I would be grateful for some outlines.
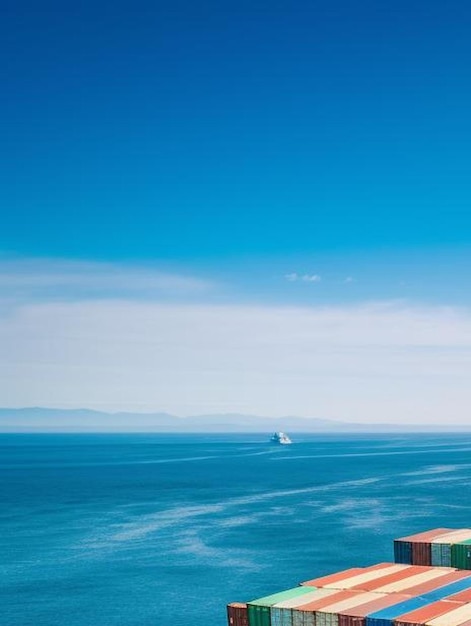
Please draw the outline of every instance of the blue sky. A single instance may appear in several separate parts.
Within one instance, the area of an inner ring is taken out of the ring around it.
[[[470,246],[471,44],[469,38],[471,8],[467,2],[311,2],[85,2],[66,3],[3,2],[0,29],[4,97],[0,100],[2,227],[0,231],[0,281],[5,319],[17,321],[17,333],[32,332],[40,307],[71,307],[67,314],[83,321],[77,307],[117,307],[149,306],[206,307],[231,316],[242,307],[263,307],[269,317],[285,310],[310,311],[318,323],[319,307],[331,307],[333,317],[354,307],[364,312],[387,302],[388,315],[427,309],[440,329],[445,308],[461,316],[469,310]],[[132,407],[132,396],[112,402],[86,387],[72,397],[57,397],[48,363],[52,344],[67,360],[69,381],[77,380],[75,347],[60,347],[53,328],[38,326],[36,340],[25,350],[7,395],[11,405],[33,404]],[[203,397],[189,385],[184,408],[174,396],[163,399],[146,388],[138,388],[146,408],[197,413],[211,405],[211,383]],[[300,397],[298,376],[278,407],[248,390],[244,411],[319,413],[307,390],[290,412],[290,389]],[[346,408],[355,403],[354,416],[372,421],[377,414],[351,382],[344,406],[332,411],[333,417],[349,419]],[[234,372],[228,367],[217,405],[219,410],[238,409]],[[175,369],[175,389],[197,374]],[[437,400],[426,400],[430,379],[424,382],[422,418]],[[183,321],[175,351],[189,348]],[[342,366],[332,366],[331,383],[343,384]],[[111,382],[113,363],[105,359],[99,369]],[[454,352],[468,341],[467,332],[452,341]],[[329,393],[323,393],[322,416],[329,417]],[[274,376],[262,391],[266,397],[280,380]],[[367,333],[359,341],[358,354],[371,343]],[[411,391],[397,391],[406,407]],[[444,381],[443,406],[452,390]],[[100,339],[99,322],[88,335]],[[37,364],[26,376],[24,362]]]

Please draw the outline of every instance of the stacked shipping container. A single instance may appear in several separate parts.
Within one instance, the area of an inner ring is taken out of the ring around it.
[[[442,528],[432,530],[394,540],[394,555],[396,563],[415,565],[426,565],[450,567],[458,567],[462,569],[471,569],[471,529],[463,529],[455,530]]]
[[[450,530],[445,527],[397,539],[394,543],[395,563],[381,563],[370,567],[354,568],[309,580],[292,589],[260,598],[247,603],[232,603],[227,606],[229,626],[471,626],[471,571],[460,571],[454,567],[471,570],[471,529]]]

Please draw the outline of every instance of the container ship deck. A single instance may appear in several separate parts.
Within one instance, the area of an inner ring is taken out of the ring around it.
[[[394,540],[394,561],[363,567],[357,567],[302,582],[295,587],[246,602],[233,602],[227,606],[228,626],[471,626],[471,529],[439,528]]]

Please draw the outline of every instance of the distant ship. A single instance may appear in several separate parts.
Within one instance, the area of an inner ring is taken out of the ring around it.
[[[292,442],[290,438],[285,433],[281,432],[275,432],[269,440],[273,443],[284,445],[292,444]]]

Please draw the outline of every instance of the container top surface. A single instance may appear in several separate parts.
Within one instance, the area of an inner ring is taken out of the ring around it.
[[[462,545],[467,546],[471,544],[471,537],[470,539],[466,539],[455,543],[459,544],[457,545]]]
[[[423,595],[437,600],[440,599],[444,599],[461,591],[471,588],[471,571],[468,576],[457,581],[444,586],[438,587],[435,589],[430,591]]]
[[[471,539],[471,529],[465,528],[466,529],[461,529],[448,533],[443,534],[431,540],[431,544],[450,544],[457,543],[464,540]]]
[[[398,619],[402,615],[432,603],[432,601],[426,598],[420,597],[414,597],[376,612],[368,615],[369,618],[391,620]]]
[[[361,572],[365,572],[365,568],[352,568],[345,570],[328,575],[316,578],[306,581],[302,582],[301,585],[318,586],[322,586],[331,582],[334,582],[341,579],[350,577]]]
[[[319,610],[319,612],[326,613],[340,614],[345,610],[384,597],[384,594],[379,594],[372,592],[366,592],[364,593],[356,594],[353,596],[344,600],[336,602],[332,604],[326,606]]]
[[[410,596],[399,594],[386,594],[381,598],[343,610],[343,614],[355,617],[365,617],[384,608],[403,602],[411,598]]]
[[[272,608],[294,608],[300,606],[309,602],[313,602],[333,595],[337,593],[337,590],[327,589],[315,589],[311,588],[314,589],[309,593],[304,594],[300,596],[279,602],[275,603]]]
[[[471,572],[461,571],[453,571],[440,578],[429,581],[407,589],[407,594],[414,596],[423,595],[446,586],[455,582],[469,578]]]
[[[342,591],[336,590],[335,594],[325,598],[307,603],[298,607],[296,607],[295,611],[307,611],[311,612],[320,610],[325,607],[341,601],[355,597],[361,595],[361,592],[346,591]]]
[[[308,587],[303,587],[301,586],[266,596],[249,602],[248,605],[263,606],[272,606],[278,602],[299,596],[301,596],[312,592],[312,588]]]
[[[422,583],[442,578],[451,571],[438,568],[428,568],[428,570],[412,576],[404,575],[403,579],[377,588],[375,591],[389,593],[403,591],[411,588]]]
[[[388,575],[382,575],[377,578],[370,581],[364,582],[357,585],[352,588],[353,589],[366,590],[364,591],[374,590],[385,585],[401,580],[408,576],[412,576],[428,570],[429,568],[425,566],[406,566],[403,569]]]
[[[322,585],[326,587],[349,589],[353,587],[392,573],[402,571],[408,567],[407,565],[399,564],[385,564],[383,567],[372,570],[338,581]]]
[[[228,607],[237,608],[243,608],[241,609],[247,608],[247,604],[245,603],[237,602],[233,602],[229,604],[228,603]]]
[[[400,616],[400,623],[424,624],[428,621],[458,608],[458,603],[442,600],[430,604]]]
[[[437,528],[412,535],[396,539],[396,541],[409,542],[425,542],[429,541],[435,537],[442,535],[446,533],[453,532],[453,529],[447,528]]]
[[[451,601],[462,602],[471,602],[471,588],[469,588],[457,593],[447,596],[447,600]]]
[[[430,626],[457,626],[462,623],[466,621],[471,619],[471,604],[464,604],[438,617],[428,621],[427,624]]]

